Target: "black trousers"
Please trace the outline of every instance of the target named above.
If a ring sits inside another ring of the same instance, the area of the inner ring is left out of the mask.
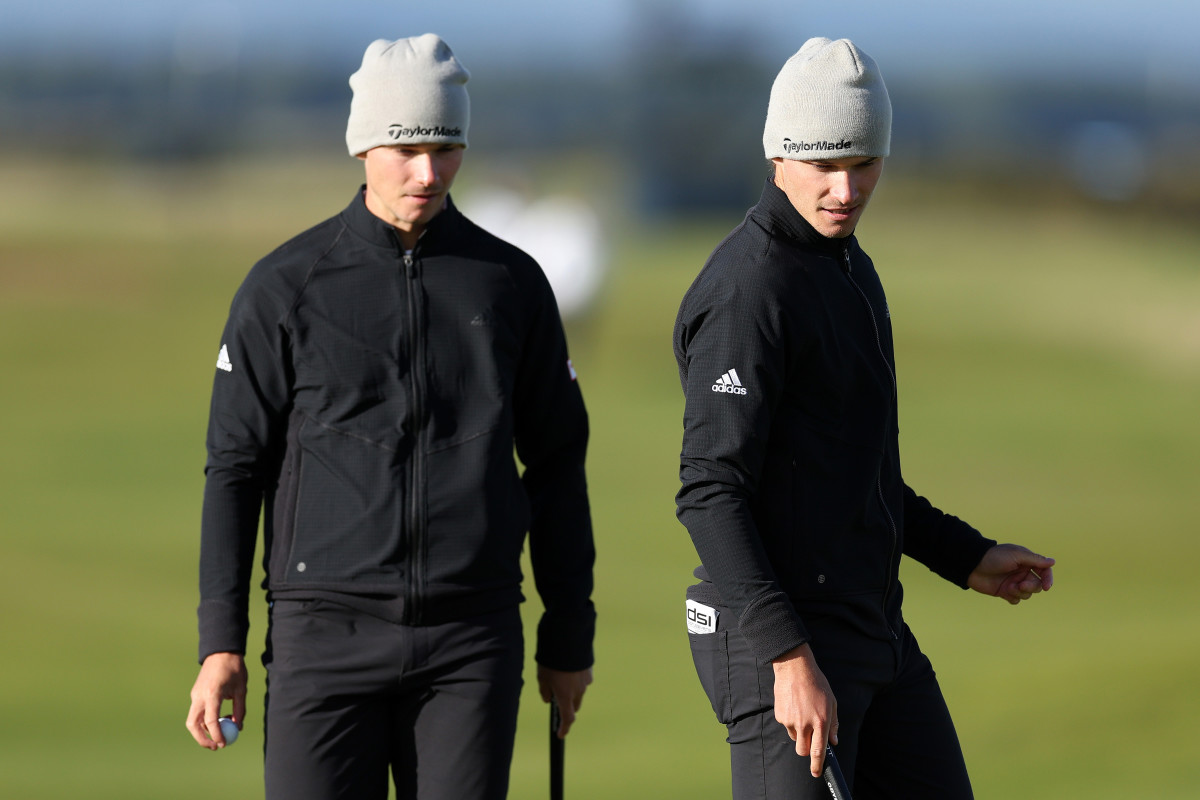
[[[507,793],[524,659],[521,623],[517,608],[443,625],[412,627],[397,625],[328,600],[280,600],[273,604],[263,662],[268,674],[265,731],[265,782],[267,800],[387,799],[390,770],[399,800],[501,800]]]
[[[973,795],[957,735],[933,669],[906,625],[897,642],[875,640],[853,632],[809,627],[816,662],[830,683],[838,703],[839,745],[833,749],[855,799],[894,798],[898,800],[969,800]],[[729,610],[720,607],[716,632],[688,634],[698,676],[719,720],[727,726],[734,800],[828,800],[829,792],[822,779],[811,777],[809,756],[799,756],[785,728],[774,719],[774,675],[771,663],[756,660]]]

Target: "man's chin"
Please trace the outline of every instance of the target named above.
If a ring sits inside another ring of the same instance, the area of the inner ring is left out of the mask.
[[[850,223],[842,225],[828,225],[818,231],[827,238],[834,239],[840,239],[847,238],[853,234],[855,228],[853,224]]]

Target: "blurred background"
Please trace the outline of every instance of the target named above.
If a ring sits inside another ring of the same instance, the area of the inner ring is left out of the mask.
[[[1015,608],[953,588],[917,565],[905,565],[906,616],[940,672],[980,797],[1192,798],[1200,795],[1199,591],[1197,587],[1200,350],[1200,6],[1184,0],[836,3],[693,0],[450,2],[407,7],[363,1],[57,1],[0,5],[0,714],[0,797],[175,798],[260,796],[262,607],[251,631],[252,705],[242,741],[215,756],[195,746],[183,726],[195,665],[196,555],[208,392],[227,305],[250,264],[287,238],[342,209],[363,178],[343,146],[350,76],[370,40],[439,32],[471,71],[471,147],[454,196],[466,213],[539,258],[557,292],[593,423],[589,471],[598,550],[596,680],[567,748],[567,787],[572,797],[728,797],[727,747],[691,668],[681,602],[696,556],[673,514],[682,406],[670,335],[678,301],[710,251],[757,199],[765,175],[760,139],[771,80],[808,36],[849,37],[879,61],[895,107],[892,157],[859,235],[888,288],[897,345],[906,479],[922,494],[998,539],[1018,542],[1060,559],[1054,592]],[[510,796],[546,796],[545,709],[527,684]],[[530,585],[527,619],[540,610]]]
[[[369,41],[434,30],[450,42],[473,72],[473,146],[483,153],[545,160],[563,152],[586,151],[631,171],[632,182],[621,196],[641,214],[740,208],[757,196],[758,176],[752,165],[767,88],[780,65],[810,34],[852,37],[881,63],[896,107],[894,170],[1009,178],[1037,176],[1040,192],[1064,183],[1087,196],[1118,203],[1144,197],[1196,200],[1200,50],[1196,46],[1200,10],[1185,0],[1150,0],[1134,9],[1125,3],[1021,0],[970,5],[931,0],[899,4],[867,2],[850,11],[833,4],[703,0],[632,0],[554,5],[543,1],[430,3],[389,12],[377,2],[288,2],[133,0],[120,5],[83,0],[7,4],[0,33],[0,84],[6,148],[166,162],[307,148],[328,153],[344,130],[348,77]]]

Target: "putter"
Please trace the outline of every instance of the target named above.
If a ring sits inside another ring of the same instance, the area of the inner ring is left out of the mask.
[[[826,783],[834,800],[851,800],[851,795],[842,772],[831,748],[827,745],[822,776]]]
[[[550,704],[550,723],[549,727],[550,741],[550,800],[563,800],[564,792],[564,760],[565,740],[556,735],[561,722],[561,715],[556,699],[552,698]]]

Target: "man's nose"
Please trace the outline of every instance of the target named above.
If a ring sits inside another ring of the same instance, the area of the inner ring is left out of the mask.
[[[422,186],[432,186],[438,181],[438,172],[432,155],[427,153],[422,153],[414,158],[412,164],[415,178]]]
[[[833,173],[831,180],[830,195],[842,205],[849,205],[853,203],[857,196],[857,189],[851,176],[849,171],[838,171]]]

